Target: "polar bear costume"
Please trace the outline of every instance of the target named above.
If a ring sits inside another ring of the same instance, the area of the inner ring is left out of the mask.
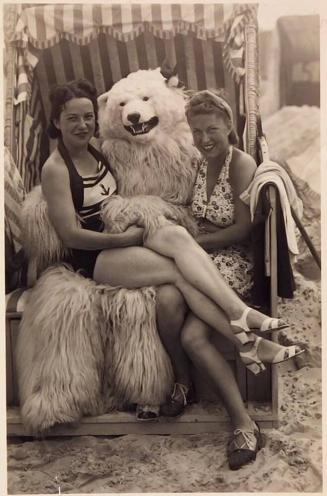
[[[164,217],[183,225],[194,234],[196,225],[184,207],[190,202],[199,154],[193,145],[191,132],[185,118],[185,98],[183,92],[177,88],[178,80],[176,76],[166,79],[158,70],[142,70],[132,73],[114,85],[110,91],[99,97],[99,126],[102,139],[102,150],[108,159],[118,183],[119,196],[108,200],[104,216],[108,229],[118,232],[137,221],[148,230],[158,227],[164,222]]]
[[[17,367],[22,420],[29,431],[35,433],[43,432],[57,424],[75,422],[85,415],[97,415],[132,403],[156,405],[162,403],[171,389],[173,378],[171,364],[158,336],[156,325],[155,307],[156,291],[153,287],[130,290],[101,285],[74,272],[61,262],[66,252],[48,219],[46,204],[39,185],[28,195],[23,208],[22,224],[25,246],[32,269],[39,277],[29,294],[21,325],[17,346]],[[164,78],[158,69],[133,73],[115,84],[110,91],[99,97],[99,121],[103,152],[107,156],[118,185],[118,195],[109,200],[103,210],[104,221],[108,232],[123,231],[127,226],[136,222],[144,225],[147,232],[167,222],[178,222],[194,232],[194,224],[185,207],[189,201],[196,172],[198,153],[192,143],[192,138],[184,114],[184,94],[177,88],[178,78]]]

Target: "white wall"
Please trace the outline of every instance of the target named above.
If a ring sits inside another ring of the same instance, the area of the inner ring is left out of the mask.
[[[273,30],[276,24],[277,19],[282,16],[293,15],[316,15],[320,13],[325,0],[260,0],[259,3],[258,16],[259,30],[268,31]]]

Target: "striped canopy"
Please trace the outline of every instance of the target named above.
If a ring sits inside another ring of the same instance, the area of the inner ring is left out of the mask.
[[[165,4],[74,4],[66,5],[62,4],[40,5],[24,8],[21,13],[13,36],[9,42],[18,49],[18,73],[16,85],[16,104],[26,100],[31,90],[31,76],[39,58],[38,51],[55,45],[63,39],[82,46],[87,45],[93,40],[98,39],[100,34],[107,34],[118,42],[135,42],[141,34],[151,34],[158,39],[168,40],[180,35],[192,34],[196,39],[205,40],[224,41],[224,57],[226,66],[231,72],[235,80],[239,81],[244,74],[243,60],[244,46],[243,27],[250,19],[256,20],[256,4]]]
[[[185,34],[189,31],[193,31],[197,37],[204,39],[211,38],[221,39],[227,25],[240,15],[246,20],[250,16],[256,16],[256,4],[250,4],[139,4],[84,4],[58,5],[54,4],[30,7],[24,9],[18,22],[13,40],[24,45],[28,42],[39,49],[51,46],[64,38],[79,44],[87,44],[101,32],[106,32],[122,41],[129,41],[148,29],[160,38],[171,37],[178,33]]]

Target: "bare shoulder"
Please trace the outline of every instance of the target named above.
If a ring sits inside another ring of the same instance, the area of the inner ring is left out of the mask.
[[[242,173],[245,169],[247,173],[252,173],[253,175],[257,167],[256,163],[252,156],[245,152],[239,149],[235,148],[234,147],[233,159],[231,163],[231,172],[233,171],[236,173]]]
[[[54,150],[44,164],[42,168],[41,175],[41,183],[47,182],[51,180],[59,179],[68,178],[68,171],[62,158],[58,151]]]
[[[61,156],[57,150],[54,150],[44,164],[42,168],[41,175],[41,185],[42,191],[46,198],[50,198],[57,193],[62,195],[66,193],[70,187],[69,176],[68,170]]]
[[[230,165],[230,179],[233,186],[237,192],[241,192],[245,190],[251,182],[254,176],[257,167],[254,159],[248,154],[236,148],[234,148],[233,158]]]

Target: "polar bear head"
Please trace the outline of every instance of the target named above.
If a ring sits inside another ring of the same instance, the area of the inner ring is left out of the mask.
[[[117,82],[109,91],[99,97],[99,124],[102,139],[118,138],[126,140],[132,143],[150,143],[153,139],[157,141],[174,132],[179,124],[185,125],[185,105],[183,93],[178,87],[178,79],[175,75],[168,79],[163,76],[159,68],[154,70],[141,70],[131,73],[126,77]]]

